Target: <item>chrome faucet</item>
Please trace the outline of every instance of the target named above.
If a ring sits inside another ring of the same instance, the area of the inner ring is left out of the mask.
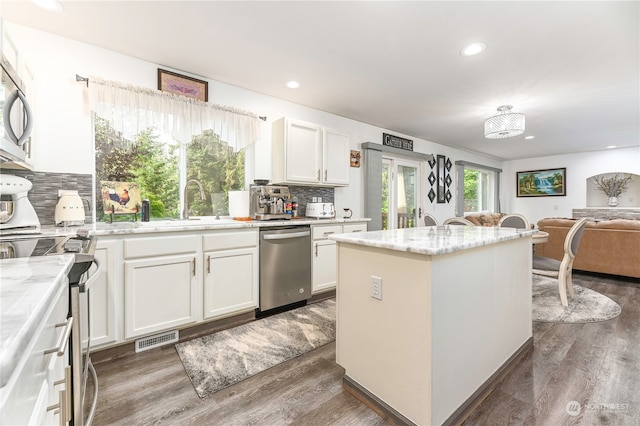
[[[183,196],[184,200],[183,215],[183,219],[189,219],[188,198],[187,190],[190,183],[195,183],[198,185],[200,192],[201,200],[205,202],[205,195],[204,190],[202,185],[198,180],[194,179],[189,179],[191,180],[188,180],[184,187]]]

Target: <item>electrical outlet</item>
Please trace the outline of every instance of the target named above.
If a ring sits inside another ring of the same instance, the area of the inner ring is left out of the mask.
[[[374,276],[371,276],[371,297],[380,300],[382,300],[382,278]]]

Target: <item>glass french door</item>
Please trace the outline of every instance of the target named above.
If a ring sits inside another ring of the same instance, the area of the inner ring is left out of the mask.
[[[394,229],[420,226],[419,220],[421,216],[422,199],[421,176],[422,165],[418,162],[392,157],[384,157],[382,167],[382,229]]]

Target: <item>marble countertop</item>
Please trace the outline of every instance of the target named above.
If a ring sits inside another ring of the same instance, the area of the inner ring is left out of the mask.
[[[370,219],[353,218],[349,219],[317,219],[305,218],[286,220],[278,220],[260,221],[256,220],[246,221],[238,221],[231,219],[225,218],[218,220],[211,218],[203,218],[201,219],[177,220],[165,220],[145,222],[105,223],[103,222],[87,226],[91,234],[96,236],[168,232],[195,231],[248,228],[255,228],[275,226],[293,226],[352,223],[366,221],[370,221]]]
[[[519,238],[530,237],[537,231],[531,230],[508,228],[453,225],[411,228],[381,231],[373,231],[361,233],[329,235],[330,239],[340,242],[419,254],[430,255],[442,255]]]
[[[217,220],[212,217],[204,217],[187,220],[161,220],[145,222],[120,222],[108,223],[102,222],[80,226],[68,227],[42,226],[40,234],[29,234],[6,236],[0,237],[0,241],[19,238],[31,238],[47,236],[55,236],[74,235],[79,229],[88,230],[91,235],[99,236],[124,235],[154,233],[192,231],[255,228],[277,226],[290,226],[344,224],[370,221],[370,218],[352,218],[346,219],[342,218],[324,219],[302,218],[298,219],[261,221],[256,220],[246,221],[238,221],[227,218]]]
[[[74,255],[56,255],[0,260],[1,275],[0,286],[0,387],[5,385],[20,360],[25,354],[25,350],[60,288],[67,285],[67,276],[74,262]]]

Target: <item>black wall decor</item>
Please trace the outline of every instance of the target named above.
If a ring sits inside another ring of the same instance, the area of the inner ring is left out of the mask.
[[[438,203],[449,203],[452,198],[451,188],[452,180],[450,173],[452,167],[452,163],[450,159],[443,155],[436,155],[433,160],[428,162],[431,169],[428,176],[428,181],[431,187],[428,193],[429,200],[433,203],[436,198]]]
[[[436,198],[436,194],[434,190],[434,185],[437,179],[435,173],[435,169],[436,161],[435,156],[432,156],[431,160],[427,161],[431,169],[428,176],[428,181],[430,185],[430,189],[428,194],[428,198],[432,204],[435,198]]]

